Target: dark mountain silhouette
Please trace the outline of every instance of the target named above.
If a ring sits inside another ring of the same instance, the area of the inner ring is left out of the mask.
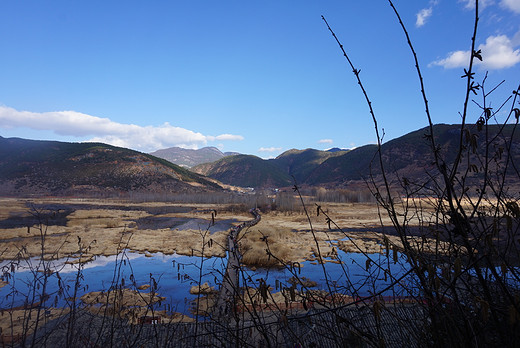
[[[382,154],[383,164],[387,173],[391,175],[392,184],[400,184],[396,181],[405,178],[411,182],[426,184],[439,174],[434,162],[434,156],[430,146],[429,129],[426,127],[387,142],[382,145]],[[458,171],[467,171],[469,166],[473,166],[467,176],[467,184],[477,183],[483,179],[486,136],[491,144],[488,148],[490,156],[487,170],[490,174],[503,162],[508,154],[512,156],[512,163],[520,163],[520,133],[516,131],[512,142],[511,151],[507,152],[507,144],[511,139],[515,125],[511,124],[503,127],[499,125],[489,125],[486,135],[485,130],[479,131],[476,125],[466,125],[466,130],[462,138],[463,152],[464,156]],[[377,145],[367,145],[352,150],[341,156],[328,159],[306,179],[306,184],[313,185],[343,185],[371,177],[377,182],[382,180],[379,161],[377,157]],[[460,125],[452,125],[440,124],[434,126],[433,130],[438,153],[448,168],[452,167],[455,160],[460,141]],[[501,159],[492,157],[503,150]],[[514,170],[514,166],[510,166],[509,173]]]
[[[326,150],[328,152],[335,152],[344,151],[348,151],[351,149],[342,149],[336,147]]]
[[[82,195],[113,194],[129,192],[158,192],[165,193],[194,192],[210,190],[221,190],[220,186],[212,180],[201,176],[157,157],[131,150],[99,143],[71,143],[52,141],[39,141],[14,138],[0,138],[0,193],[8,195],[48,194],[55,195]]]

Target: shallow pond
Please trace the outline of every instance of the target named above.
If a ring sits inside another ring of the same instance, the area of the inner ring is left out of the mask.
[[[65,264],[65,260],[47,262],[45,268],[54,271],[46,277],[47,282],[45,293],[49,295],[45,300],[47,306],[67,306],[77,283],[77,298],[88,292],[106,290],[123,285],[132,288],[156,282],[159,295],[167,299],[162,302],[163,308],[189,314],[189,309],[196,296],[189,293],[191,286],[198,284],[199,280],[217,288],[226,265],[226,258],[216,258],[204,259],[201,272],[201,258],[178,255],[166,255],[159,253],[145,255],[131,252],[125,252],[117,256],[99,256],[93,261],[84,264],[78,274],[78,265]],[[391,280],[385,280],[384,272],[372,265],[369,269],[375,281],[367,282],[366,256],[356,253],[345,253],[340,251],[338,256],[344,264],[325,262],[326,278],[322,266],[306,261],[301,266],[284,269],[258,269],[254,271],[244,267],[241,277],[241,286],[258,286],[260,277],[275,290],[277,283],[289,286],[288,280],[294,275],[305,277],[318,283],[314,289],[331,290],[343,293],[351,293],[345,289],[357,288],[359,296],[368,296],[371,292],[383,290]],[[22,306],[26,303],[33,303],[41,301],[39,295],[32,300],[33,289],[41,295],[44,277],[42,264],[35,258],[15,264],[5,261],[0,263],[0,268],[3,272],[3,279],[9,281],[8,285],[0,289],[0,309]],[[405,272],[402,266],[385,259],[384,255],[372,254],[373,261],[383,262],[396,278]]]

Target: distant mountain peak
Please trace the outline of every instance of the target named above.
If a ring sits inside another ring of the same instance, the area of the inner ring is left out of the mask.
[[[331,148],[324,151],[331,152],[337,152],[344,151],[348,151],[351,149],[343,149],[336,147],[332,147],[334,148]]]
[[[223,153],[216,147],[210,146],[212,147],[204,147],[200,149],[186,149],[178,147],[172,147],[155,151],[149,154],[168,160],[173,163],[184,167],[191,168],[200,164],[214,162],[228,155]]]

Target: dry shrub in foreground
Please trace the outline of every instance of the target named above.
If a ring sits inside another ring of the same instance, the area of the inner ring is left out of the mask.
[[[479,49],[477,35],[480,18],[479,1],[470,1],[474,7],[474,19],[468,55],[468,65],[460,71],[465,87],[461,110],[457,110],[456,120],[461,123],[452,129],[453,141],[446,146],[441,137],[446,136],[444,125],[435,125],[431,114],[420,64],[408,31],[393,2],[389,0],[390,5],[403,32],[414,61],[427,123],[421,140],[414,141],[418,145],[426,145],[428,149],[427,158],[431,165],[420,175],[409,176],[405,169],[396,170],[385,147],[372,103],[362,81],[363,74],[352,62],[344,47],[324,18],[326,24],[353,73],[368,107],[375,129],[378,150],[373,159],[370,175],[366,180],[381,210],[380,216],[387,216],[392,222],[393,232],[399,239],[403,259],[412,275],[401,291],[420,300],[424,315],[419,319],[424,325],[423,333],[414,339],[424,345],[441,346],[517,346],[520,338],[520,295],[518,259],[520,252],[520,197],[517,187],[520,177],[518,166],[519,142],[518,126],[520,119],[520,84],[512,92],[499,90],[504,81],[492,84],[487,73],[477,75],[476,64],[490,57]],[[410,239],[418,225],[422,238]],[[383,264],[376,266],[387,275],[388,271]],[[371,260],[367,257],[366,270],[371,270]],[[377,279],[374,274],[367,274],[368,281]],[[425,211],[421,202],[429,204],[429,211]],[[399,289],[396,282],[392,290]],[[497,93],[505,94],[495,99]]]

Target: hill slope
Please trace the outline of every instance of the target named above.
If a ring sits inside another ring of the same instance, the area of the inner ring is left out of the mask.
[[[351,181],[360,180],[369,173],[370,165],[377,151],[377,145],[366,145],[354,149],[342,155],[330,158],[324,161],[305,178],[304,183],[310,185],[320,185],[336,183],[341,184]]]
[[[325,161],[330,158],[339,156],[347,151],[337,151],[333,152],[311,149],[299,150],[293,149],[285,152],[280,155],[273,160],[268,160],[273,164],[281,169],[286,173],[295,178],[298,183],[304,182],[313,171]]]
[[[417,182],[426,182],[437,173],[434,163],[434,158],[426,135],[430,133],[426,127],[387,142],[382,145],[382,159],[387,173],[395,173]],[[310,185],[337,185],[345,184],[351,181],[359,181],[372,175],[376,180],[380,180],[381,171],[377,155],[377,145],[367,145],[348,152],[338,157],[328,159],[324,162],[307,178],[306,183]],[[451,167],[455,159],[459,143],[460,125],[452,125],[440,124],[434,126],[435,141],[440,155],[448,166]],[[485,151],[485,131],[479,131],[475,125],[467,125],[468,134],[476,140],[474,154],[466,134],[463,138],[465,149],[465,157],[459,168],[461,171],[466,169],[469,163],[476,164],[479,172],[471,172],[467,179],[477,181],[481,179],[479,173],[482,169],[482,162]],[[509,141],[515,125],[511,124],[505,127],[499,136],[501,125],[489,125],[488,130],[488,139],[494,139],[489,149],[491,154],[500,147],[505,148],[504,141]],[[510,153],[513,159],[513,163],[520,163],[520,133],[516,130]],[[494,170],[494,164],[490,163],[489,170]]]
[[[105,194],[127,192],[193,192],[207,190],[221,190],[220,186],[210,180],[157,157],[131,150],[98,143],[69,143],[53,141],[38,141],[15,138],[0,138],[0,193],[12,195],[33,194],[45,194],[60,195]]]
[[[303,182],[309,175],[314,170],[322,163],[329,158],[339,156],[346,151],[334,152],[329,152],[312,149],[300,150],[293,149],[285,152],[274,159],[264,160],[258,157],[249,155],[238,155],[231,157],[226,157],[212,163],[203,164],[192,168],[195,172],[205,175],[225,183],[237,186],[263,188],[282,187],[294,185],[294,178],[298,182]]]
[[[292,177],[278,167],[268,161],[252,155],[237,155],[223,158],[215,162],[201,165],[191,168],[196,172],[213,178],[227,184],[244,187],[281,187],[291,185],[292,181]]]

